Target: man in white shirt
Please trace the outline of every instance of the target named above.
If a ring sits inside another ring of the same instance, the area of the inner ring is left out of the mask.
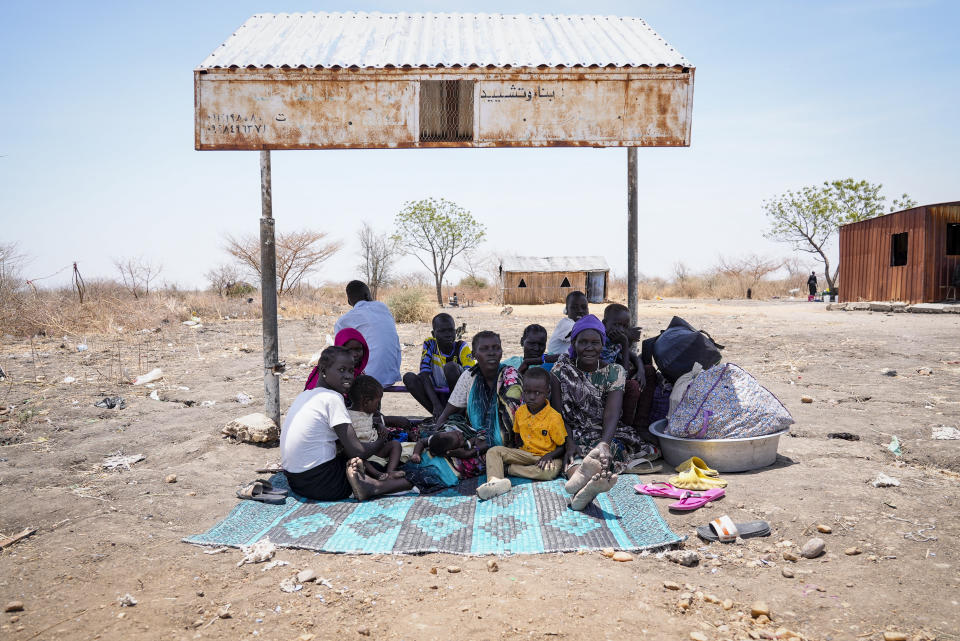
[[[369,348],[369,359],[364,371],[385,386],[395,384],[400,378],[401,352],[395,321],[389,309],[384,303],[372,300],[368,286],[361,281],[355,280],[346,285],[347,302],[354,308],[336,320],[334,334],[347,327],[354,328],[362,334]]]

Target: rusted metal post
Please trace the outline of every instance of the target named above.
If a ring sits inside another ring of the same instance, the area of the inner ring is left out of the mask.
[[[638,215],[637,192],[637,147],[628,147],[627,172],[627,276],[628,304],[631,326],[636,326],[638,322]]]
[[[260,150],[262,216],[260,222],[261,280],[265,407],[265,413],[280,427],[279,376],[279,356],[277,310],[275,227],[272,211],[272,194],[270,150]]]

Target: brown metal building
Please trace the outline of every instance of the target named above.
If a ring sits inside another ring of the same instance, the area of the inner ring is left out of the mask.
[[[872,301],[897,301],[914,303],[956,300],[960,281],[960,201],[921,206],[840,227],[840,258],[839,293],[841,302]]]
[[[601,303],[606,299],[609,271],[609,267],[604,257],[590,256],[564,256],[560,257],[512,257],[503,259],[500,266],[503,286],[503,299],[505,304],[538,304],[564,302],[568,293],[579,290],[586,294],[590,303]]]

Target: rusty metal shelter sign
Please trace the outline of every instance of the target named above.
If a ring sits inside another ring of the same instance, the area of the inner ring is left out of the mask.
[[[635,18],[564,16],[508,16],[485,14],[318,14],[255,15],[194,71],[195,101],[195,147],[200,150],[591,146],[689,146],[695,68],[642,21]]]

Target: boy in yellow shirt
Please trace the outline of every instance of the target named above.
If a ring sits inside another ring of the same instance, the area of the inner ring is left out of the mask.
[[[509,464],[510,475],[536,480],[551,480],[557,477],[561,469],[567,433],[563,418],[548,402],[550,388],[548,371],[537,367],[528,369],[524,377],[523,386],[524,403],[515,413],[513,429],[522,438],[522,449],[494,446],[486,452],[487,482],[477,487],[478,498],[485,500],[509,492],[512,483],[504,476],[504,466]]]

